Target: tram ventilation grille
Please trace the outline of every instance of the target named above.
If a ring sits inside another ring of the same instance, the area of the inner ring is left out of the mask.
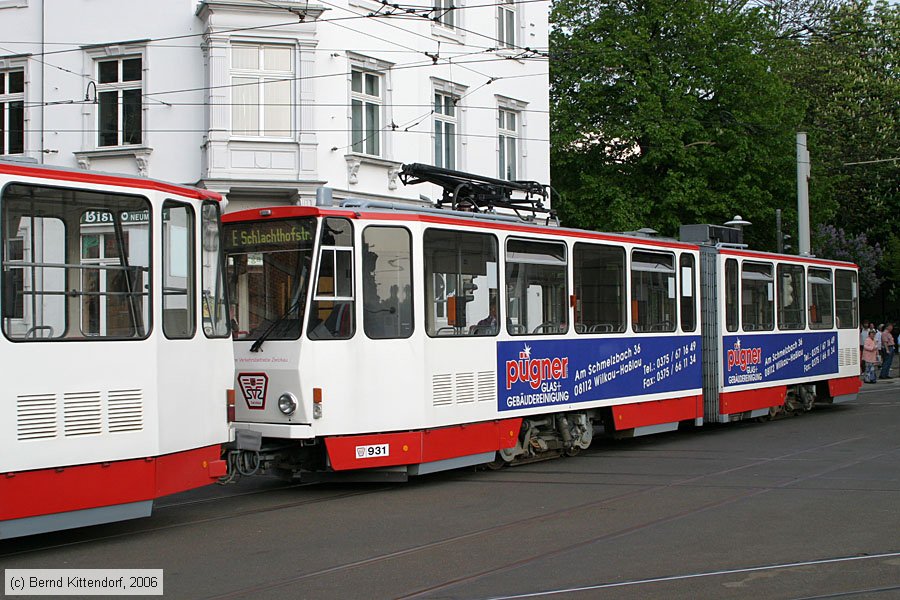
[[[18,396],[16,405],[17,417],[17,440],[23,441],[28,440],[52,438],[57,437],[57,397],[53,394],[46,394],[42,395],[28,395]]]
[[[478,402],[493,402],[496,398],[496,385],[497,381],[495,373],[492,371],[485,371],[477,373]]]
[[[858,365],[859,364],[858,347],[852,347],[850,348],[845,348],[840,350],[838,355],[839,361],[839,367]]]
[[[433,404],[436,406],[452,404],[453,398],[453,376],[450,374],[434,374],[432,378],[432,390]]]
[[[86,392],[68,393],[64,394],[63,413],[64,418],[65,436],[69,437],[102,434],[102,422],[101,395],[99,391]]]
[[[141,390],[111,390],[108,394],[108,429],[110,433],[116,433],[141,430],[143,426],[143,407]]]
[[[456,399],[458,404],[474,402],[476,398],[475,379],[475,373],[456,373]]]

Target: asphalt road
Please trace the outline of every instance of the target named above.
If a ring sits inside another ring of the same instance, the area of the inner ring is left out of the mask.
[[[460,471],[423,477],[403,485],[291,485],[259,478],[182,494],[159,503],[152,518],[4,542],[0,546],[2,568],[163,568],[166,598],[364,598],[558,598],[562,599],[783,598],[900,598],[900,383],[894,380],[866,387],[855,404],[820,408],[803,416],[765,423],[733,424],[626,441],[598,443],[579,456],[496,471]]]

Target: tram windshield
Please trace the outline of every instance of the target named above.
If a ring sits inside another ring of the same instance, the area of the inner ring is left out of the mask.
[[[232,333],[236,340],[291,340],[299,338],[306,309],[307,292],[311,269],[316,223],[313,218],[230,223],[224,225],[224,242],[229,290],[232,307]]]

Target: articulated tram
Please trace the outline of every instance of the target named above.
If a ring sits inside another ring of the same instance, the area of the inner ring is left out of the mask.
[[[267,468],[307,480],[347,472],[358,478],[393,479],[471,465],[500,466],[577,452],[589,446],[594,435],[625,437],[675,430],[683,424],[719,423],[807,410],[815,404],[851,401],[858,391],[858,271],[853,264],[748,251],[719,228],[692,230],[680,241],[637,235],[613,235],[563,228],[520,215],[540,209],[541,186],[524,182],[503,182],[420,165],[406,165],[400,177],[407,183],[427,181],[441,185],[446,193],[437,208],[348,200],[335,206],[325,190],[315,205],[246,210],[225,216],[223,230],[235,349],[235,444],[228,457],[231,470],[244,474]]]
[[[0,351],[5,376],[0,399],[0,539],[150,515],[154,498],[214,482],[226,471],[220,446],[228,440],[227,397],[233,383],[233,358],[220,248],[220,197],[214,193],[144,179],[0,161],[0,228],[2,232],[2,277],[0,281]]]

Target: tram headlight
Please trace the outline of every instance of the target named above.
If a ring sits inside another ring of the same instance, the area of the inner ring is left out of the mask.
[[[278,408],[284,415],[288,416],[294,413],[297,408],[298,404],[296,397],[292,393],[286,392],[279,396],[278,401]]]

